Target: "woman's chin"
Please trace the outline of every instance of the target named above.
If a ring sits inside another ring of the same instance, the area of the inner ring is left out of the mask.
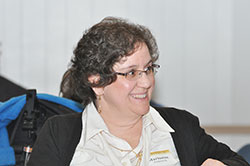
[[[148,104],[143,106],[142,105],[135,108],[135,112],[139,115],[143,115],[142,116],[148,113],[149,111],[150,106],[148,102]]]

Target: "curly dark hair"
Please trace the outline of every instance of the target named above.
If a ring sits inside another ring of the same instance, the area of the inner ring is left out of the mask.
[[[158,51],[158,47],[155,39],[149,29],[144,26],[128,22],[127,20],[119,18],[111,17],[106,17],[100,22],[91,27],[90,29],[86,30],[82,37],[78,43],[74,51],[74,55],[71,61],[72,63],[70,67],[66,72],[63,77],[61,84],[60,89],[62,96],[77,101],[81,103],[85,106],[96,99],[96,95],[92,89],[92,87],[103,87],[110,84],[115,81],[117,77],[114,73],[113,67],[115,63],[119,61],[123,57],[133,54],[142,42],[146,44],[153,62],[157,60],[159,55]],[[97,75],[100,77],[98,83],[92,83],[87,79],[92,75]]]

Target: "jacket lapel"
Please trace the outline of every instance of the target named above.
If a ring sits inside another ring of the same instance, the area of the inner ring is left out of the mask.
[[[172,114],[168,113],[170,112],[166,110],[162,110],[162,112],[159,108],[158,110],[161,115],[169,125],[173,128],[175,132],[172,132],[171,134],[180,162],[182,166],[196,166],[197,164],[197,162],[195,154],[194,143],[192,139],[191,138],[189,131],[186,130],[183,126],[182,121],[177,121],[178,117],[175,117],[179,115]]]

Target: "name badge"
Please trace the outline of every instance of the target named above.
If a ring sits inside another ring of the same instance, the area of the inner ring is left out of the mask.
[[[150,165],[153,164],[151,165],[163,166],[167,166],[165,165],[171,166],[171,165],[173,166],[179,161],[175,159],[172,154],[169,150],[163,150],[161,151],[155,151],[150,153]]]

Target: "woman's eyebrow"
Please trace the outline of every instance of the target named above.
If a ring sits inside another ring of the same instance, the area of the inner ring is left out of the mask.
[[[129,65],[131,66],[122,67],[118,70],[126,70],[131,69],[135,69],[139,66],[137,65]],[[151,58],[143,67],[144,68],[148,66],[149,64],[153,62]]]
[[[127,67],[120,68],[120,70],[131,69],[137,68],[139,66],[137,65],[131,65],[129,66],[125,66]],[[151,62],[152,64],[152,59],[148,61],[144,66],[144,68],[147,67]]]

